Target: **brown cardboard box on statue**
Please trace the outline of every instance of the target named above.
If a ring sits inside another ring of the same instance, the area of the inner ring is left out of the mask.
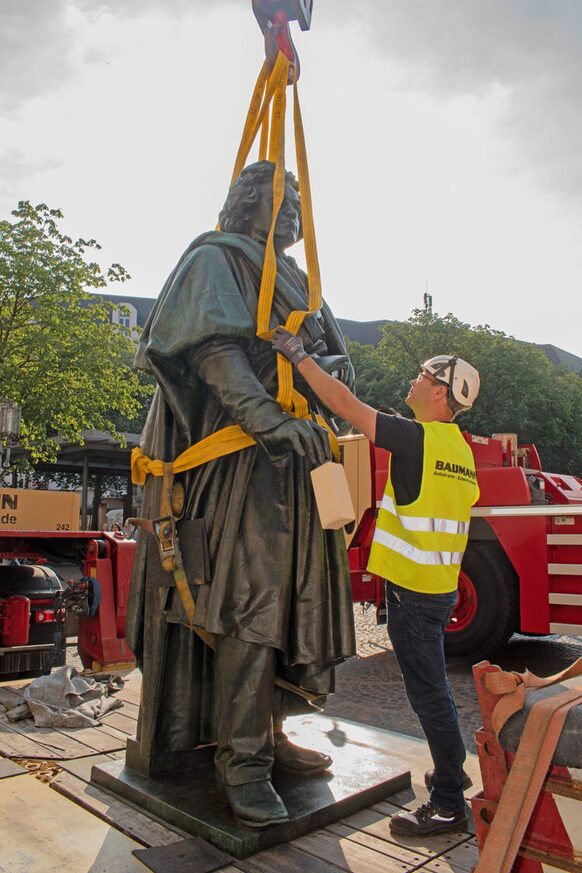
[[[355,513],[344,469],[340,463],[328,462],[310,471],[321,524],[324,529],[332,529],[336,530],[355,519]]]

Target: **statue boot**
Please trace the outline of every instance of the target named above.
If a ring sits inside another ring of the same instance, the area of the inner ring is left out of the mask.
[[[276,773],[285,773],[301,777],[314,777],[329,769],[333,762],[330,756],[315,750],[302,747],[292,743],[284,731],[285,707],[284,700],[285,694],[280,687],[275,687],[274,694],[273,722],[274,726],[274,769]]]
[[[316,750],[305,748],[292,743],[283,730],[281,725],[280,729],[275,728],[274,735],[274,766],[277,771],[281,770],[292,775],[307,777],[314,777],[329,769],[333,762],[331,757]]]
[[[217,749],[215,755],[217,789],[224,794],[237,820],[248,827],[261,828],[288,821],[289,815],[284,803],[272,785],[271,776],[273,765],[273,732],[272,721],[276,651],[272,648],[225,637],[217,643],[214,664],[214,692],[217,735]]]

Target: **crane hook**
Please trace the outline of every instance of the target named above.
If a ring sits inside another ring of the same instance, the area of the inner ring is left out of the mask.
[[[265,38],[265,53],[271,68],[272,68],[280,51],[291,61],[288,84],[291,84],[299,79],[300,71],[300,64],[298,54],[292,39],[288,22],[297,20],[302,30],[310,30],[313,5],[313,0],[252,0],[253,11]]]

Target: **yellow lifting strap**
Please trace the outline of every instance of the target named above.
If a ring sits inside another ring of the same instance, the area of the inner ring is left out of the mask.
[[[238,425],[233,425],[220,430],[190,447],[177,457],[172,464],[172,471],[174,475],[197,467],[210,461],[233,453],[256,444],[256,440],[241,429]],[[132,482],[137,485],[144,485],[148,475],[159,477],[164,475],[164,461],[148,458],[140,448],[133,448],[131,455],[131,474]],[[306,417],[315,419],[316,423],[327,430],[333,457],[337,462],[340,458],[340,451],[337,439],[323,418],[318,415],[313,416],[309,415]]]
[[[289,77],[290,61],[280,52],[269,77],[266,63],[260,72],[249,108],[231,180],[232,185],[243,169],[258,132],[261,128],[260,159],[265,157],[268,143],[268,157],[275,165],[273,184],[273,212],[271,226],[266,245],[265,257],[258,303],[257,336],[269,342],[272,335],[270,324],[277,268],[274,238],[276,223],[285,192],[285,136],[286,90]],[[290,312],[284,327],[296,336],[307,315],[314,314],[320,309],[322,302],[322,290],[314,223],[310,181],[304,131],[297,85],[294,81],[294,126],[303,233],[307,264],[308,286],[308,309]],[[278,371],[279,389],[277,399],[283,409],[303,418],[307,413],[307,400],[293,388],[293,371],[291,363],[282,355],[278,355]],[[271,105],[270,130],[268,109]]]
[[[259,298],[256,336],[269,342],[272,335],[270,324],[275,288],[277,265],[274,243],[275,228],[285,189],[285,136],[286,90],[289,78],[290,61],[280,52],[270,74],[268,62],[264,63],[255,85],[236,158],[231,181],[232,185],[244,167],[259,130],[261,134],[259,158],[264,160],[266,156],[275,164],[273,183],[273,217],[267,241]],[[286,329],[296,336],[306,316],[317,313],[322,303],[322,293],[305,138],[297,85],[294,81],[294,125],[302,223],[308,275],[308,309],[290,312],[285,325]],[[173,461],[173,474],[180,473],[255,444],[255,440],[236,424],[220,430],[190,447]],[[311,418],[307,401],[293,386],[293,366],[285,357],[277,354],[278,386],[277,400],[283,409],[299,418]],[[163,473],[163,461],[149,459],[138,447],[132,451],[131,461],[132,483],[142,486],[148,474],[160,477]],[[315,416],[317,422],[328,430],[333,457],[339,462],[339,447],[335,437],[321,416]]]

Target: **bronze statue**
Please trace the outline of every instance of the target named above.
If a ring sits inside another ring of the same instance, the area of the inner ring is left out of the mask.
[[[135,365],[154,374],[158,386],[142,437],[142,449],[149,457],[170,461],[199,440],[235,422],[256,439],[257,445],[212,461],[178,476],[185,489],[184,511],[177,530],[188,573],[204,583],[190,586],[196,601],[196,624],[218,636],[214,653],[184,623],[185,617],[170,574],[162,571],[154,538],[139,531],[128,615],[127,638],[144,676],[138,738],[140,769],[151,774],[179,766],[186,751],[216,740],[215,772],[237,819],[256,828],[287,820],[287,809],[271,783],[272,769],[316,776],[331,764],[330,757],[292,745],[282,731],[285,715],[310,711],[303,697],[274,686],[275,675],[321,698],[333,691],[333,667],[355,653],[350,581],[343,531],[321,530],[309,477],[310,468],[330,458],[327,432],[310,420],[300,420],[283,411],[277,402],[277,365],[271,344],[256,337],[257,305],[267,235],[271,224],[273,164],[263,160],[244,169],[230,191],[220,217],[221,231],[203,234],[191,244],[168,279],[145,326]],[[284,250],[301,237],[300,206],[296,180],[287,172],[285,197],[276,227],[277,276],[271,327],[284,323],[290,311],[307,308],[306,276]],[[325,303],[317,315],[306,317],[300,333],[306,349],[328,370],[351,385],[353,375],[339,327]],[[144,514],[152,519],[160,514],[160,479],[149,476],[144,493]],[[325,417],[306,384],[295,384]]]

